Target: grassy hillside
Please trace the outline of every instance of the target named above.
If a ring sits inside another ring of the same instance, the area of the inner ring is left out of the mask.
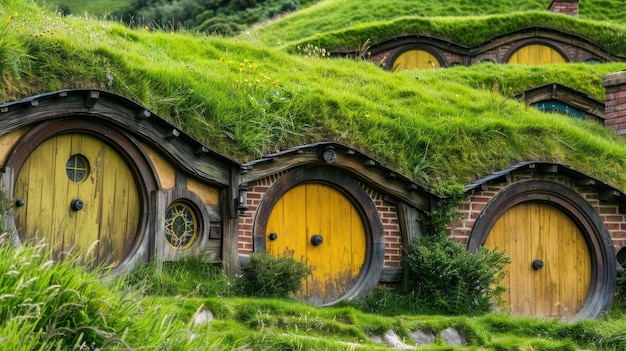
[[[528,67],[498,66],[463,67],[429,73],[419,72],[420,80],[411,72],[393,74],[367,63],[340,59],[318,59],[292,55],[266,47],[253,36],[228,39],[180,33],[134,31],[116,23],[98,22],[75,17],[58,18],[14,0],[3,5],[3,44],[9,54],[0,58],[0,73],[4,76],[0,96],[4,102],[38,93],[67,88],[95,87],[119,93],[142,104],[218,151],[241,161],[246,161],[280,149],[323,140],[336,141],[354,146],[420,182],[430,185],[449,178],[464,183],[523,160],[548,160],[565,163],[626,190],[626,151],[623,141],[604,128],[556,115],[543,114],[511,101],[510,94],[552,80],[569,83],[600,98],[602,94],[600,82],[604,74],[623,69],[621,64]],[[10,13],[20,13],[7,24]]]
[[[309,43],[331,51],[352,51],[358,49],[367,39],[373,44],[400,36],[409,35],[425,35],[448,40],[461,45],[471,47],[484,43],[503,34],[531,27],[543,27],[578,35],[591,41],[615,55],[626,57],[626,26],[624,22],[602,21],[576,18],[569,16],[553,14],[545,10],[520,12],[518,8],[497,14],[456,17],[425,17],[395,12],[388,8],[382,9],[378,12],[370,12],[367,8],[341,9],[341,1],[327,1],[284,18],[257,28],[254,33],[262,42],[272,46],[287,46],[292,52],[299,46],[303,46]],[[326,8],[324,5],[337,7]],[[380,16],[371,17],[373,13]]]
[[[626,190],[626,142],[604,127],[559,115],[545,114],[515,102],[510,96],[530,87],[556,81],[603,99],[602,76],[626,68],[624,64],[575,64],[534,67],[490,64],[420,72],[389,73],[367,62],[306,56],[264,44],[269,37],[288,38],[292,44],[308,37],[324,41],[346,29],[342,26],[310,28],[286,18],[246,35],[231,39],[191,34],[132,30],[117,23],[92,20],[80,16],[58,17],[23,0],[0,0],[0,103],[59,89],[98,88],[121,94],[141,104],[223,154],[242,161],[258,158],[262,154],[310,142],[329,140],[351,145],[427,186],[451,179],[464,183],[523,160],[559,161]],[[360,306],[346,305],[320,309],[289,301],[229,298],[219,292],[201,293],[199,281],[185,294],[146,297],[119,286],[110,286],[71,265],[49,263],[42,252],[9,248],[0,244],[0,314],[0,338],[7,349],[24,350],[82,349],[203,350],[307,350],[390,349],[369,339],[391,330],[406,340],[418,327],[437,332],[451,326],[461,331],[468,344],[455,350],[621,350],[626,340],[623,305],[619,304],[600,320],[569,323],[512,318],[502,314],[466,317],[418,316],[372,314]],[[321,23],[340,13],[356,22],[363,6],[384,13],[374,6],[405,3],[437,7],[440,2],[354,1],[324,1],[335,12],[316,15]],[[423,20],[424,25],[444,31],[453,19]],[[215,317],[210,324],[194,323],[195,317],[207,308]],[[501,16],[495,15],[458,20],[498,22]],[[381,298],[374,301],[388,310],[394,311],[394,300]],[[421,349],[452,350],[439,339],[437,344]],[[596,23],[572,20],[577,25],[593,27]],[[401,23],[406,20],[389,15],[387,21]],[[353,5],[355,13],[335,5]],[[375,25],[362,25],[374,32]],[[457,2],[469,7],[475,2]],[[502,8],[484,13],[507,11]]]
[[[116,10],[127,6],[132,0],[57,0],[36,0],[39,5],[53,8],[55,7],[68,8],[71,14],[80,16],[86,14],[93,16],[104,16],[109,15]]]

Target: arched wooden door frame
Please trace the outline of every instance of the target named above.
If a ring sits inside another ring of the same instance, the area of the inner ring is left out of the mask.
[[[50,138],[67,133],[80,133],[94,137],[106,144],[119,154],[129,168],[138,188],[140,203],[140,218],[135,239],[127,255],[113,271],[123,271],[136,260],[135,254],[140,253],[148,260],[151,251],[147,249],[149,237],[148,233],[150,194],[159,188],[155,174],[147,158],[131,138],[124,134],[119,130],[101,123],[92,117],[76,116],[60,119],[43,122],[25,133],[15,145],[11,154],[7,160],[6,167],[12,169],[14,178],[10,183],[14,185],[17,176],[20,172],[31,151]]]
[[[354,179],[334,168],[320,166],[316,167],[300,167],[288,173],[271,186],[260,203],[254,226],[254,252],[266,252],[266,229],[271,212],[278,201],[286,192],[298,185],[310,183],[324,184],[338,191],[350,200],[358,212],[364,226],[366,237],[366,247],[365,260],[359,275],[354,284],[342,297],[332,302],[332,304],[345,300],[350,300],[371,292],[378,283],[384,261],[384,233],[381,220],[375,205],[370,197]]]
[[[529,202],[538,202],[550,205],[560,210],[570,218],[581,231],[589,249],[591,261],[591,278],[589,292],[581,308],[573,319],[591,319],[599,317],[611,304],[616,282],[615,256],[610,235],[598,213],[583,197],[572,189],[557,182],[546,180],[526,180],[514,184],[498,193],[485,207],[477,219],[473,227],[468,244],[468,250],[475,253],[485,242],[497,220],[510,209],[519,204]]]
[[[438,50],[434,47],[420,44],[408,44],[400,47],[396,49],[390,54],[386,69],[393,71],[394,65],[397,59],[403,54],[409,51],[414,50],[419,50],[424,51],[430,54],[438,60],[441,68],[445,68],[449,66],[449,63],[445,56]]]
[[[534,45],[541,45],[546,46],[554,50],[562,56],[566,63],[573,61],[570,56],[564,48],[557,43],[552,41],[537,39],[529,39],[527,40],[523,40],[516,43],[511,46],[504,56],[502,63],[508,64],[512,56],[519,50],[527,46]]]

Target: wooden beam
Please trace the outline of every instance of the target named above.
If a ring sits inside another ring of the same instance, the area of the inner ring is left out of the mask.
[[[93,108],[97,102],[100,96],[100,92],[98,91],[90,91],[85,101],[85,106],[88,108]]]
[[[141,110],[134,116],[138,119],[146,119],[150,117],[151,117],[151,112],[145,109]]]
[[[583,178],[575,180],[575,184],[577,186],[595,186],[597,182],[596,181],[596,180],[589,178]]]
[[[539,173],[540,172],[545,173],[557,173],[558,171],[558,165],[543,165],[538,168]]]
[[[194,150],[194,154],[197,155],[201,155],[209,153],[210,150],[206,147],[204,146],[200,146]]]
[[[165,136],[166,139],[169,140],[179,137],[181,132],[180,131],[176,129],[172,129],[167,132]]]
[[[618,200],[620,196],[620,192],[616,190],[610,189],[606,190],[600,191],[598,192],[600,201],[616,201]]]

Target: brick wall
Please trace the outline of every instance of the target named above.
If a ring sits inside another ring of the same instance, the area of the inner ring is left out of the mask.
[[[385,253],[384,266],[393,267],[400,267],[402,259],[401,236],[397,213],[395,205],[385,202],[382,194],[364,184],[360,184],[373,201],[378,211],[382,224],[384,232]],[[281,177],[284,173],[265,178],[258,181],[254,184],[248,183],[249,189],[247,195],[247,202],[248,210],[239,219],[238,244],[239,254],[244,255],[248,255],[254,252],[253,241],[253,230],[254,222],[259,205],[266,193],[273,183]]]
[[[603,85],[606,91],[605,108],[605,126],[615,130],[617,134],[625,138],[626,138],[626,71],[622,71],[607,75],[603,80]]]
[[[553,0],[549,7],[549,11],[556,13],[566,14],[571,16],[578,17],[578,0]]]
[[[383,226],[385,250],[384,259],[384,266],[391,267],[401,267],[402,259],[402,239],[399,224],[397,210],[394,205],[384,201],[382,194],[362,184],[361,185],[372,199],[376,207]]]
[[[525,171],[512,174],[511,182],[496,184],[487,186],[486,190],[476,190],[468,201],[461,203],[458,208],[462,215],[462,219],[452,222],[449,228],[449,234],[457,241],[464,244],[468,242],[474,223],[488,202],[492,200],[495,195],[512,184],[525,179],[545,179],[555,181],[572,188],[582,196],[598,213],[609,233],[612,241],[615,252],[626,245],[626,215],[619,213],[619,204],[612,202],[601,202],[597,192],[594,188],[586,186],[576,186],[574,182],[571,178],[561,175],[554,175],[540,174],[534,171]]]

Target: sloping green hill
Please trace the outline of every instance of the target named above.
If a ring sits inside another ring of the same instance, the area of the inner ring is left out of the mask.
[[[623,69],[624,64],[581,65],[531,67],[497,66],[463,67],[425,73],[389,73],[369,63],[340,59],[319,59],[289,54],[266,47],[252,36],[229,39],[177,33],[135,31],[115,23],[99,22],[73,17],[55,17],[17,1],[3,5],[3,23],[7,24],[0,43],[7,55],[0,57],[0,73],[4,77],[0,93],[3,102],[58,89],[84,87],[102,88],[130,97],[190,133],[215,150],[241,161],[257,158],[263,154],[306,143],[328,140],[352,145],[416,180],[430,185],[449,178],[464,183],[523,160],[548,160],[565,163],[626,190],[626,152],[624,141],[605,128],[561,116],[544,114],[512,101],[510,95],[531,86],[553,81],[565,82],[599,97],[603,94],[600,82],[604,75]],[[7,21],[14,11],[20,16]]]
[[[524,6],[507,8],[502,13],[474,15],[469,10],[463,17],[425,17],[389,8],[380,4],[381,8],[372,13],[366,8],[352,8],[339,1],[328,1],[298,12],[292,15],[257,28],[253,33],[265,44],[276,47],[285,47],[292,52],[297,52],[298,48],[309,44],[332,51],[355,51],[367,41],[373,44],[390,39],[407,35],[429,36],[450,41],[460,45],[471,47],[487,42],[501,35],[533,27],[549,28],[583,37],[615,55],[626,57],[626,25],[621,21],[600,21],[555,14],[546,10],[518,11]]]
[[[99,88],[121,94],[141,104],[181,128],[215,150],[241,161],[255,159],[263,154],[311,142],[329,140],[351,145],[427,186],[451,179],[465,183],[523,160],[546,160],[564,163],[626,190],[626,142],[604,127],[559,115],[545,114],[514,101],[510,96],[527,88],[556,81],[603,99],[601,80],[607,74],[626,68],[623,63],[589,65],[575,64],[534,67],[490,64],[420,72],[389,73],[370,63],[345,59],[318,58],[264,44],[270,35],[294,43],[305,40],[322,41],[352,30],[341,27],[323,29],[288,23],[295,15],[232,39],[192,34],[133,30],[119,24],[76,17],[58,17],[20,0],[0,0],[0,103],[60,89],[79,88]],[[532,350],[620,349],[626,339],[623,312],[613,311],[604,320],[569,323],[516,319],[503,315],[476,317],[379,316],[358,312],[350,307],[315,308],[285,302],[229,299],[146,298],[136,311],[136,301],[112,295],[119,303],[111,303],[111,315],[93,317],[132,343],[124,346],[113,333],[97,336],[115,339],[121,349],[160,349],[175,344],[172,349],[250,349],[342,350],[347,348],[388,349],[365,338],[392,330],[402,336],[421,327],[436,330],[452,327],[462,331],[471,344],[457,349]],[[36,279],[18,280],[17,287],[45,285],[41,290],[24,296],[24,307],[37,313],[36,299],[56,291]],[[40,336],[28,324],[20,330],[4,329],[0,339],[11,339],[23,346],[29,335]],[[194,326],[193,318],[205,309],[213,310],[216,319],[209,325]],[[323,5],[377,6],[385,2],[373,1],[327,1]],[[425,25],[444,30],[454,19],[422,19]],[[616,31],[619,25],[567,19],[576,25],[603,26]],[[26,257],[27,266],[36,271],[51,264]],[[22,257],[6,250],[4,264],[14,270],[13,261]],[[88,301],[108,306],[109,300],[91,294]],[[52,338],[67,332],[64,328],[43,336]],[[13,288],[3,297],[8,301],[19,289]],[[346,14],[350,7],[335,7],[333,11]],[[76,280],[71,283],[85,288],[93,285]],[[496,22],[505,15],[482,16]],[[429,349],[453,349],[440,343]],[[364,28],[374,32],[376,24],[363,24]],[[320,20],[334,13],[316,13]],[[71,304],[62,304],[57,311],[65,311]],[[16,281],[13,272],[2,277]],[[77,288],[66,295],[76,296]],[[368,38],[356,36],[355,42]],[[616,43],[623,36],[615,34]],[[116,326],[110,320],[121,320]]]

